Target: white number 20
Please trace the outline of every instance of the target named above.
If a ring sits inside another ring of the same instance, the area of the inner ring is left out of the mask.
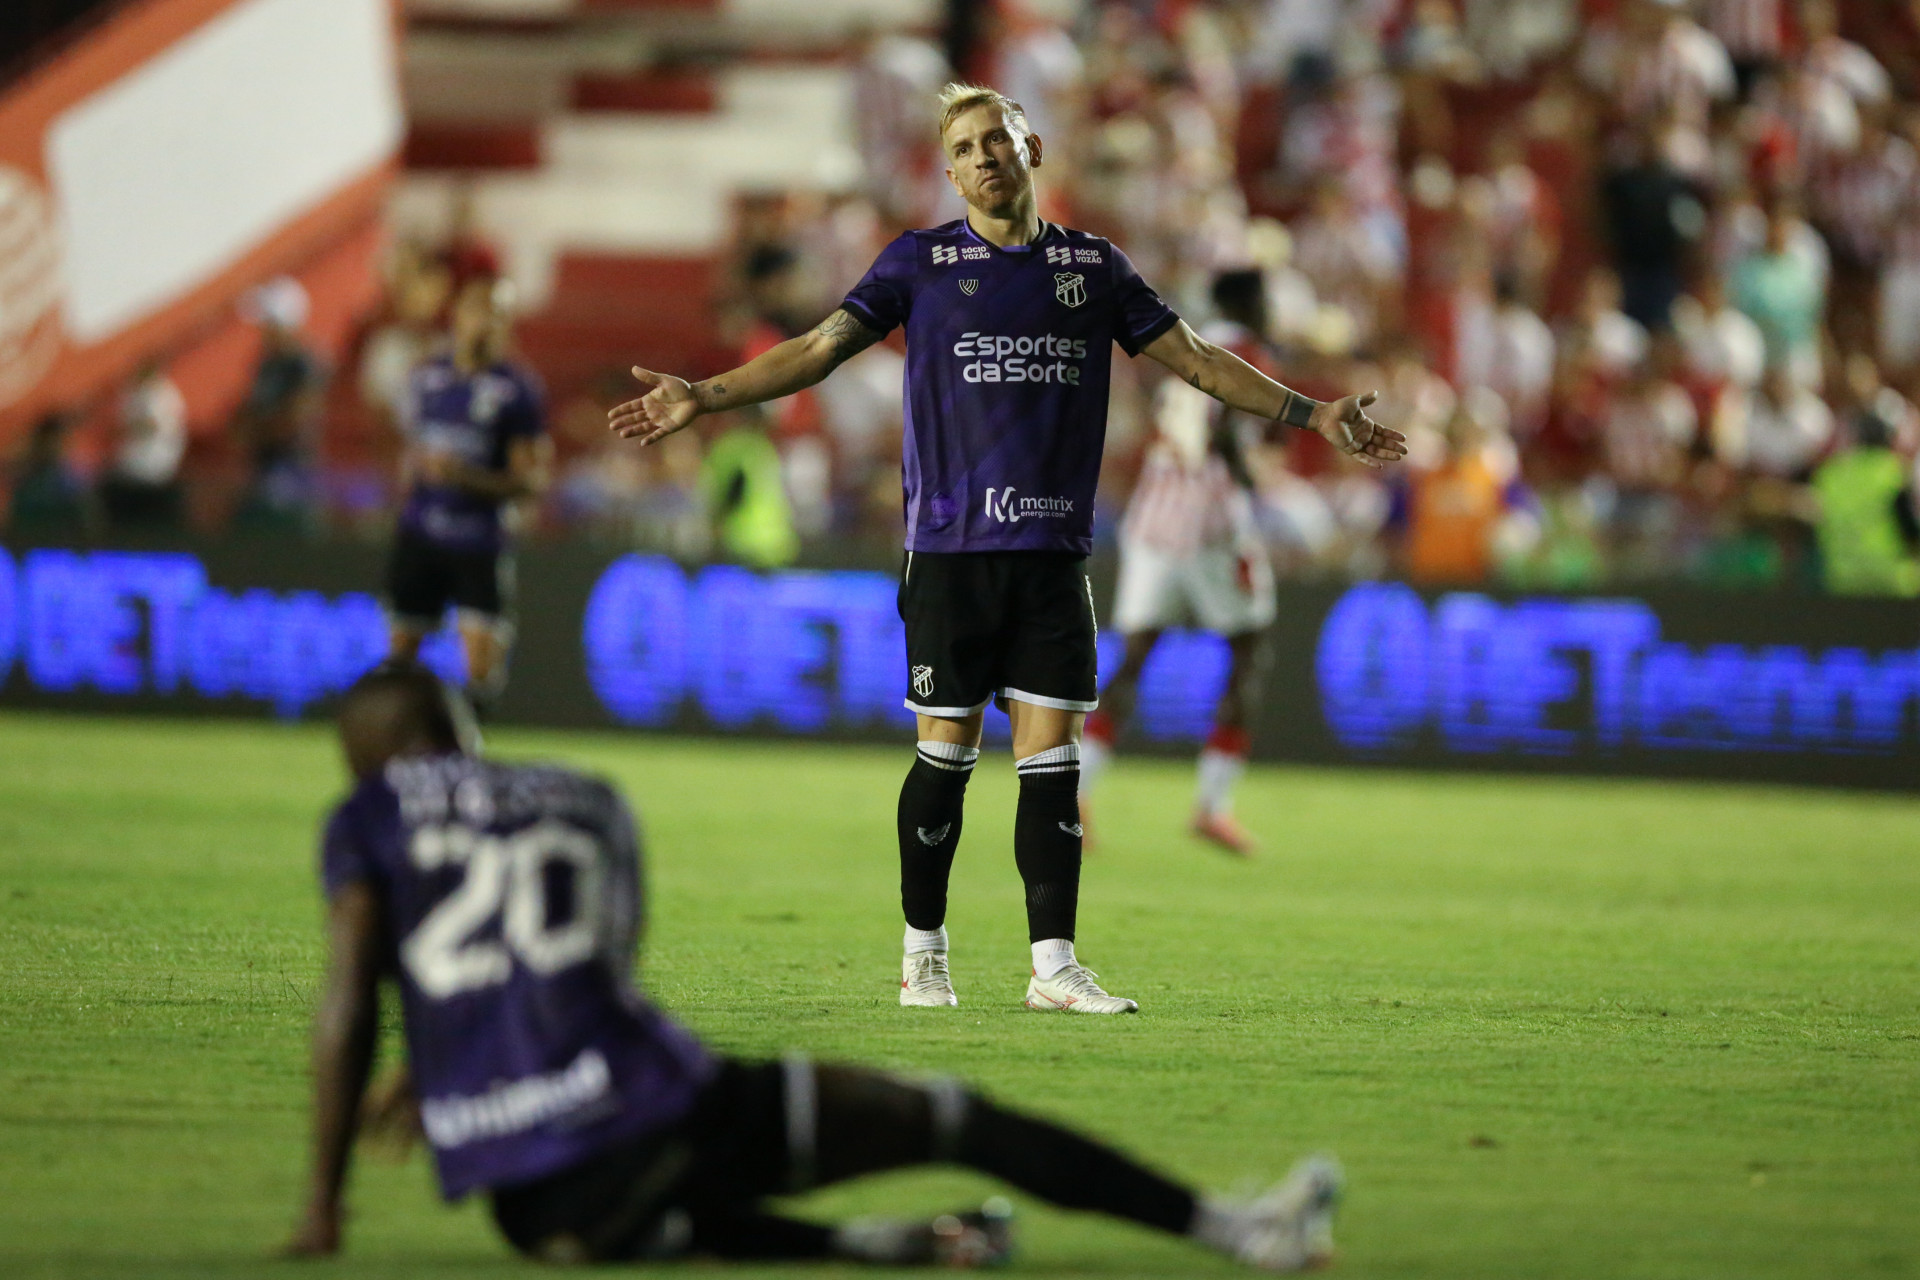
[[[550,975],[592,957],[597,948],[595,902],[599,899],[601,860],[597,842],[585,832],[558,822],[544,821],[507,836],[492,836],[461,825],[425,826],[416,829],[409,852],[414,865],[423,872],[454,864],[465,867],[460,885],[431,910],[401,945],[402,961],[425,995],[438,999],[502,983],[510,976],[515,959],[537,974]],[[573,868],[572,908],[565,920],[550,920],[546,871],[556,863]],[[476,933],[503,911],[500,941],[475,938]]]

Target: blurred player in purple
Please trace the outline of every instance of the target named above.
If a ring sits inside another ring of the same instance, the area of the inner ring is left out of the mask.
[[[546,483],[551,453],[537,376],[508,356],[514,313],[512,285],[491,276],[464,283],[453,301],[451,350],[420,365],[410,376],[404,422],[409,490],[387,569],[387,592],[392,621],[392,655],[414,658],[425,636],[438,628],[449,606],[454,609],[466,661],[468,693],[483,710],[503,692],[512,637],[513,564],[508,526],[511,505],[537,495]]]
[[[1198,787],[1191,831],[1234,854],[1251,854],[1257,842],[1233,817],[1232,791],[1246,764],[1250,744],[1249,713],[1257,691],[1262,639],[1276,612],[1274,576],[1256,521],[1249,455],[1273,424],[1235,411],[1175,380],[1163,382],[1153,408],[1157,435],[1127,509],[1120,538],[1120,569],[1110,625],[1127,638],[1123,661],[1103,690],[1103,706],[1087,717],[1081,775],[1083,817],[1089,814],[1088,794],[1111,760],[1117,738],[1134,711],[1139,678],[1163,631],[1191,624],[1226,638],[1229,650],[1228,674],[1198,764]],[[1213,283],[1212,298],[1218,316],[1200,334],[1262,371],[1275,368],[1274,353],[1266,338],[1265,282],[1257,270],[1223,272]]]
[[[314,1148],[304,1210],[287,1252],[330,1256],[343,1244],[343,1191],[357,1131],[426,1138],[447,1200],[484,1192],[503,1235],[524,1254],[552,1262],[664,1259],[699,1254],[736,1259],[848,1259],[897,1265],[988,1265],[1006,1260],[1012,1243],[1005,1203],[931,1220],[864,1220],[833,1227],[772,1214],[765,1200],[874,1172],[939,1162],[983,1171],[1061,1207],[1097,1211],[1177,1234],[1263,1270],[1292,1271],[1327,1261],[1340,1172],[1327,1157],[1311,1157],[1265,1195],[1241,1202],[1202,1196],[1060,1126],[1005,1110],[950,1078],[921,1083],[797,1056],[756,1064],[720,1057],[650,1004],[630,983],[644,909],[638,837],[626,804],[605,782],[551,766],[497,764],[474,756],[471,714],[459,696],[417,663],[398,662],[373,670],[345,694],[338,725],[354,788],[326,823],[322,854],[329,955],[313,1036]],[[378,1037],[379,985],[398,983],[408,1070],[371,1096],[367,1090]]]
[[[1153,357],[1195,387],[1244,412],[1318,431],[1347,453],[1377,465],[1404,455],[1403,439],[1365,415],[1371,395],[1320,404],[1280,385],[1182,323],[1109,241],[1043,221],[1037,214],[1033,175],[1044,152],[1018,104],[989,88],[951,84],[941,95],[940,133],[950,181],[969,206],[965,219],[898,237],[823,324],[732,371],[696,384],[639,368],[633,372],[651,391],[609,414],[614,431],[651,444],[706,414],[782,397],[819,382],[843,361],[904,324],[907,350],[903,479],[907,553],[898,600],[907,635],[908,706],[917,716],[918,757],[901,790],[897,821],[905,931],[900,1000],[906,1006],[954,1006],[945,924],[948,878],[961,831],[965,788],[978,757],[985,705],[996,698],[1010,716],[1019,789],[1014,858],[1024,882],[1031,955],[1028,1008],[1079,1013],[1134,1013],[1136,1002],[1106,993],[1074,952],[1082,839],[1077,799],[1082,721],[1096,706],[1096,627],[1084,560],[1091,548],[1094,498],[1104,443],[1112,347]]]

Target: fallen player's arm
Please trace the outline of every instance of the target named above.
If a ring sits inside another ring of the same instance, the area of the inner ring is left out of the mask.
[[[294,1256],[328,1256],[338,1251],[341,1240],[341,1199],[361,1103],[373,1062],[376,1042],[380,960],[378,899],[368,884],[356,882],[343,887],[332,899],[328,917],[329,959],[313,1031],[313,1151],[308,1193],[302,1219],[285,1251]]]
[[[842,308],[809,332],[781,343],[740,367],[697,384],[634,366],[631,374],[650,390],[642,397],[609,410],[609,428],[624,438],[637,438],[645,446],[681,429],[702,414],[740,408],[780,398],[815,385],[846,360],[879,340],[882,335]]]
[[[475,466],[457,459],[448,459],[438,464],[437,481],[495,501],[511,501],[536,496],[547,487],[553,449],[551,439],[541,436],[515,437],[509,442],[505,468],[498,470]]]
[[[1224,348],[1202,338],[1182,320],[1142,350],[1192,386],[1236,410],[1317,433],[1348,455],[1374,467],[1406,455],[1404,436],[1373,421],[1364,411],[1377,397],[1373,392],[1322,403],[1284,386]]]

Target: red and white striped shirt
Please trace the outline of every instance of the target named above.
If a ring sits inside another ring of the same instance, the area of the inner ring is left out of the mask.
[[[1722,43],[1734,60],[1747,61],[1779,58],[1786,50],[1785,6],[1781,0],[1706,0],[1700,13],[1703,23]]]
[[[1156,398],[1154,413],[1156,433],[1126,512],[1121,533],[1123,543],[1139,543],[1170,554],[1185,555],[1206,548],[1243,548],[1257,543],[1258,537],[1250,495],[1234,478],[1224,458],[1212,444],[1228,411],[1214,399],[1176,380],[1167,381]],[[1202,335],[1263,369],[1269,364],[1260,341],[1242,326],[1219,321],[1202,328]]]
[[[1897,218],[1901,217],[1916,177],[1916,156],[1910,145],[1898,137],[1888,137],[1872,151],[1864,150],[1829,161],[1811,188],[1823,227],[1837,249],[1864,266],[1880,263],[1889,252]]]

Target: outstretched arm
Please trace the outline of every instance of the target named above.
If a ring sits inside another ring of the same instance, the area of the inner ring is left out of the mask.
[[[1317,433],[1345,453],[1372,467],[1404,457],[1406,452],[1404,436],[1373,421],[1363,410],[1374,402],[1377,393],[1343,397],[1334,401],[1318,402],[1278,383],[1229,351],[1200,337],[1183,320],[1142,349],[1144,354],[1158,361],[1186,382],[1232,408],[1262,418],[1277,420]]]
[[[292,1256],[326,1256],[337,1252],[341,1243],[342,1194],[362,1100],[374,1057],[377,1028],[377,990],[379,974],[379,903],[372,889],[362,882],[350,883],[335,896],[328,911],[329,962],[314,1026],[312,1061],[314,1095],[312,1164],[307,1201],[302,1220],[285,1251]]]
[[[610,429],[623,438],[637,438],[646,446],[685,427],[699,415],[739,408],[786,396],[819,383],[840,364],[880,339],[882,335],[864,324],[844,308],[836,311],[810,332],[784,342],[728,373],[697,383],[634,366],[632,375],[650,389],[642,398],[618,405],[608,413]]]

